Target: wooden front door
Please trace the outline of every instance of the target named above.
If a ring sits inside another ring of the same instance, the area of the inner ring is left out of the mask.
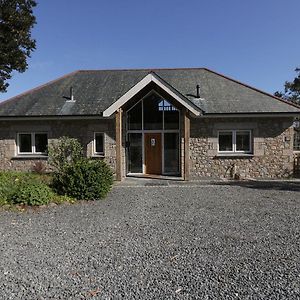
[[[162,174],[162,148],[161,137],[161,133],[145,133],[144,135],[145,141],[144,139],[145,159],[145,165],[146,169],[145,170],[146,174],[158,174],[158,175]]]

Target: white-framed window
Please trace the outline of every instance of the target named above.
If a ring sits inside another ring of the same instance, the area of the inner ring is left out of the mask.
[[[47,133],[43,132],[23,132],[17,134],[17,154],[20,155],[44,155],[47,153],[48,139]]]
[[[223,153],[252,153],[252,137],[251,130],[223,130],[218,132],[218,152]]]
[[[94,134],[93,153],[95,155],[104,155],[104,133],[100,132],[95,132]]]

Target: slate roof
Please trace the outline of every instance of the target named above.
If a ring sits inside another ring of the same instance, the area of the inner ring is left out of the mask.
[[[254,113],[300,113],[300,109],[273,96],[212,71],[205,68],[183,69],[143,69],[121,70],[82,70],[74,72],[8,100],[0,103],[0,117],[21,116],[67,116],[102,115],[103,111],[152,71],[175,89],[189,101],[191,101],[207,114]],[[74,91],[74,102],[67,102],[70,93],[70,86]],[[200,99],[195,98],[197,84],[200,85]]]

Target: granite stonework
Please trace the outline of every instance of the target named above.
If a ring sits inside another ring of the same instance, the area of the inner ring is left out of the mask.
[[[115,144],[115,133],[114,120],[108,119],[110,120],[81,120],[39,121],[14,121],[0,122],[0,170],[7,170],[30,171],[36,163],[41,161],[44,162],[49,171],[49,167],[46,156],[21,156],[17,154],[17,148],[16,144],[17,140],[17,133],[24,132],[48,132],[48,144],[54,143],[60,136],[67,136],[77,138],[82,144],[86,155],[95,159],[103,159],[110,165],[113,171],[115,170],[116,159]],[[104,132],[104,156],[94,156],[93,154],[94,132]]]
[[[260,117],[262,118],[225,119],[191,119],[190,156],[190,179],[211,178],[234,178],[238,179],[255,178],[284,178],[292,176],[293,172],[293,130],[292,126],[293,120],[290,118],[276,118]],[[250,129],[252,133],[252,140],[253,148],[252,155],[248,156],[221,156],[218,152],[218,130],[223,130],[226,129]]]
[[[190,139],[190,179],[216,178],[284,178],[293,175],[293,131],[291,118],[265,118],[237,118],[233,119],[225,118],[221,119],[213,118],[191,118]],[[115,119],[98,120],[82,120],[4,121],[0,122],[0,170],[17,170],[28,171],[32,169],[36,163],[42,161],[47,167],[47,157],[43,156],[34,157],[30,156],[26,157],[17,155],[16,139],[19,132],[47,132],[49,143],[54,143],[60,136],[67,136],[78,138],[84,147],[87,156],[96,159],[104,159],[111,167],[115,173],[116,167],[115,124]],[[250,129],[252,133],[253,152],[251,156],[219,156],[218,151],[218,130],[225,129]],[[105,151],[104,156],[93,156],[94,132],[103,132],[105,140]],[[122,163],[122,177],[126,175],[125,124],[123,124]],[[181,169],[183,170],[184,143],[182,134],[181,139]]]

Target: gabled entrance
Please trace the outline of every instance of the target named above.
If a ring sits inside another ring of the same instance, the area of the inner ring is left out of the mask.
[[[203,113],[198,107],[156,74],[151,72],[137,83],[103,112],[103,117],[109,117],[115,113],[116,127],[116,179],[121,180],[126,175],[136,174],[144,176],[148,173],[158,173],[162,175],[182,176],[186,181],[189,177],[189,148],[190,126],[190,115],[199,116]],[[147,148],[147,142],[158,143],[158,149]],[[151,139],[150,134],[154,134]]]
[[[159,94],[156,91],[152,90],[130,108],[126,111],[126,143],[127,175],[139,174],[156,175],[174,175],[178,176],[181,174],[180,165],[180,110]]]

